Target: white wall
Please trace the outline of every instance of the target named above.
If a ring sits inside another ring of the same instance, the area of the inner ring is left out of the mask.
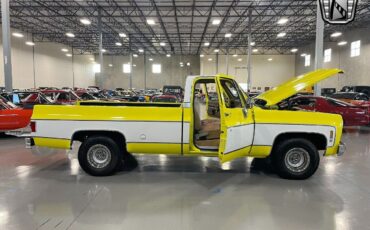
[[[200,73],[199,60],[199,56],[186,56],[172,55],[170,58],[163,55],[159,55],[151,56],[147,55],[146,59],[146,71],[144,66],[144,55],[140,55],[136,58],[133,57],[133,64],[137,65],[132,69],[132,87],[138,89],[143,89],[146,82],[146,87],[149,88],[161,88],[165,85],[179,85],[184,87],[185,79],[188,75],[197,75]],[[130,87],[130,73],[123,73],[123,63],[129,63],[130,59],[128,56],[111,56],[105,55],[103,61],[103,78],[100,74],[96,74],[97,78],[97,85],[106,88],[113,89],[119,87],[126,88]],[[162,64],[162,74],[152,74],[152,64]],[[184,67],[180,67],[180,62],[184,62]],[[153,61],[149,61],[149,57],[153,59]],[[190,66],[185,65],[189,61]],[[107,66],[110,64],[114,65],[111,67]],[[146,72],[146,81],[145,80],[145,70]]]
[[[295,76],[295,59],[294,55],[252,55],[251,63],[252,67],[251,76],[252,74],[251,83],[251,87],[257,87],[255,88],[261,87],[262,92],[265,87],[273,87]],[[234,76],[239,83],[247,83],[247,55],[240,55],[236,57],[229,55],[229,63],[228,74]],[[216,74],[216,55],[205,55],[201,60],[201,73],[205,75],[212,75]],[[227,55],[219,55],[218,60],[218,73],[227,73]],[[272,61],[268,61],[268,58],[272,58]],[[212,61],[207,60],[212,57]],[[242,61],[238,61],[241,57]]]
[[[344,73],[328,79],[320,83],[320,87],[325,87],[341,89],[344,85],[370,85],[370,31],[368,27],[367,29],[358,29],[345,31],[342,36],[334,41],[324,43],[324,49],[332,48],[332,59],[330,62],[324,63],[323,68],[338,68],[343,69]],[[314,59],[315,55],[314,42],[312,44],[299,48],[299,54],[296,55],[296,70],[297,74],[301,74],[310,71],[314,69]],[[361,54],[357,57],[350,57],[350,52],[351,42],[356,41],[361,39]],[[302,53],[306,53],[311,55],[311,65],[307,67],[304,66],[304,58],[299,55]],[[345,40],[349,43],[345,46],[338,46],[337,42],[341,40]]]
[[[73,87],[73,74],[74,78],[75,86],[80,87],[86,87],[89,85],[95,85],[95,76],[93,72],[92,63],[89,59],[94,56],[88,55],[75,55],[73,66],[72,65],[72,58],[66,56],[61,50],[61,48],[66,48],[71,49],[61,44],[53,43],[37,43],[34,47],[34,58],[33,55],[33,47],[25,45],[26,36],[22,38],[11,37],[12,60],[13,88],[23,89],[43,86],[64,87],[62,86]],[[0,48],[0,57],[1,61],[0,68],[0,86],[4,86],[4,77],[2,47],[2,42]]]

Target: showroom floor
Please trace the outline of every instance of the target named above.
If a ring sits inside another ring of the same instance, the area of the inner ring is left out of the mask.
[[[61,151],[56,154],[45,156],[34,156],[24,146],[23,140],[4,136],[0,137],[0,229],[131,229],[172,229],[285,229],[370,229],[369,213],[370,209],[370,130],[349,130],[344,136],[348,151],[343,157],[324,158],[317,173],[311,179],[303,181],[291,181],[281,179],[272,174],[250,168],[251,160],[241,159],[220,167],[216,158],[194,158],[168,157],[161,155],[137,155],[139,167],[129,172],[121,172],[114,176],[102,178],[91,177],[81,171],[74,152],[67,155]]]

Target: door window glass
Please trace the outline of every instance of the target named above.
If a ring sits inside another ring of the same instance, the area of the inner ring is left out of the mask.
[[[223,94],[225,102],[225,106],[228,108],[242,108],[243,106],[241,97],[240,93],[235,85],[235,82],[234,82],[230,80],[221,79],[220,82],[223,89]]]

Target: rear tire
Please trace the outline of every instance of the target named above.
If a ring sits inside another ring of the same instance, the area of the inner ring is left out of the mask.
[[[102,136],[93,136],[86,139],[81,145],[79,149],[78,155],[78,159],[81,167],[85,172],[93,176],[107,176],[111,175],[115,172],[121,158],[120,148],[115,141],[108,137]]]
[[[279,176],[286,179],[290,179],[301,180],[306,179],[312,176],[316,171],[319,165],[320,157],[317,149],[315,145],[306,139],[298,138],[286,140],[277,145],[273,152],[272,158],[275,170]]]

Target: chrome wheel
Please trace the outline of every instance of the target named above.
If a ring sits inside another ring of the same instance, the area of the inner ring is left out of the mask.
[[[87,158],[88,162],[92,167],[100,169],[105,167],[110,163],[112,155],[111,154],[111,150],[110,152],[109,148],[104,145],[98,144],[91,146],[87,153]]]
[[[310,157],[309,152],[302,148],[292,148],[286,153],[284,161],[287,168],[291,171],[296,173],[300,173],[306,170],[308,167],[310,163]]]

